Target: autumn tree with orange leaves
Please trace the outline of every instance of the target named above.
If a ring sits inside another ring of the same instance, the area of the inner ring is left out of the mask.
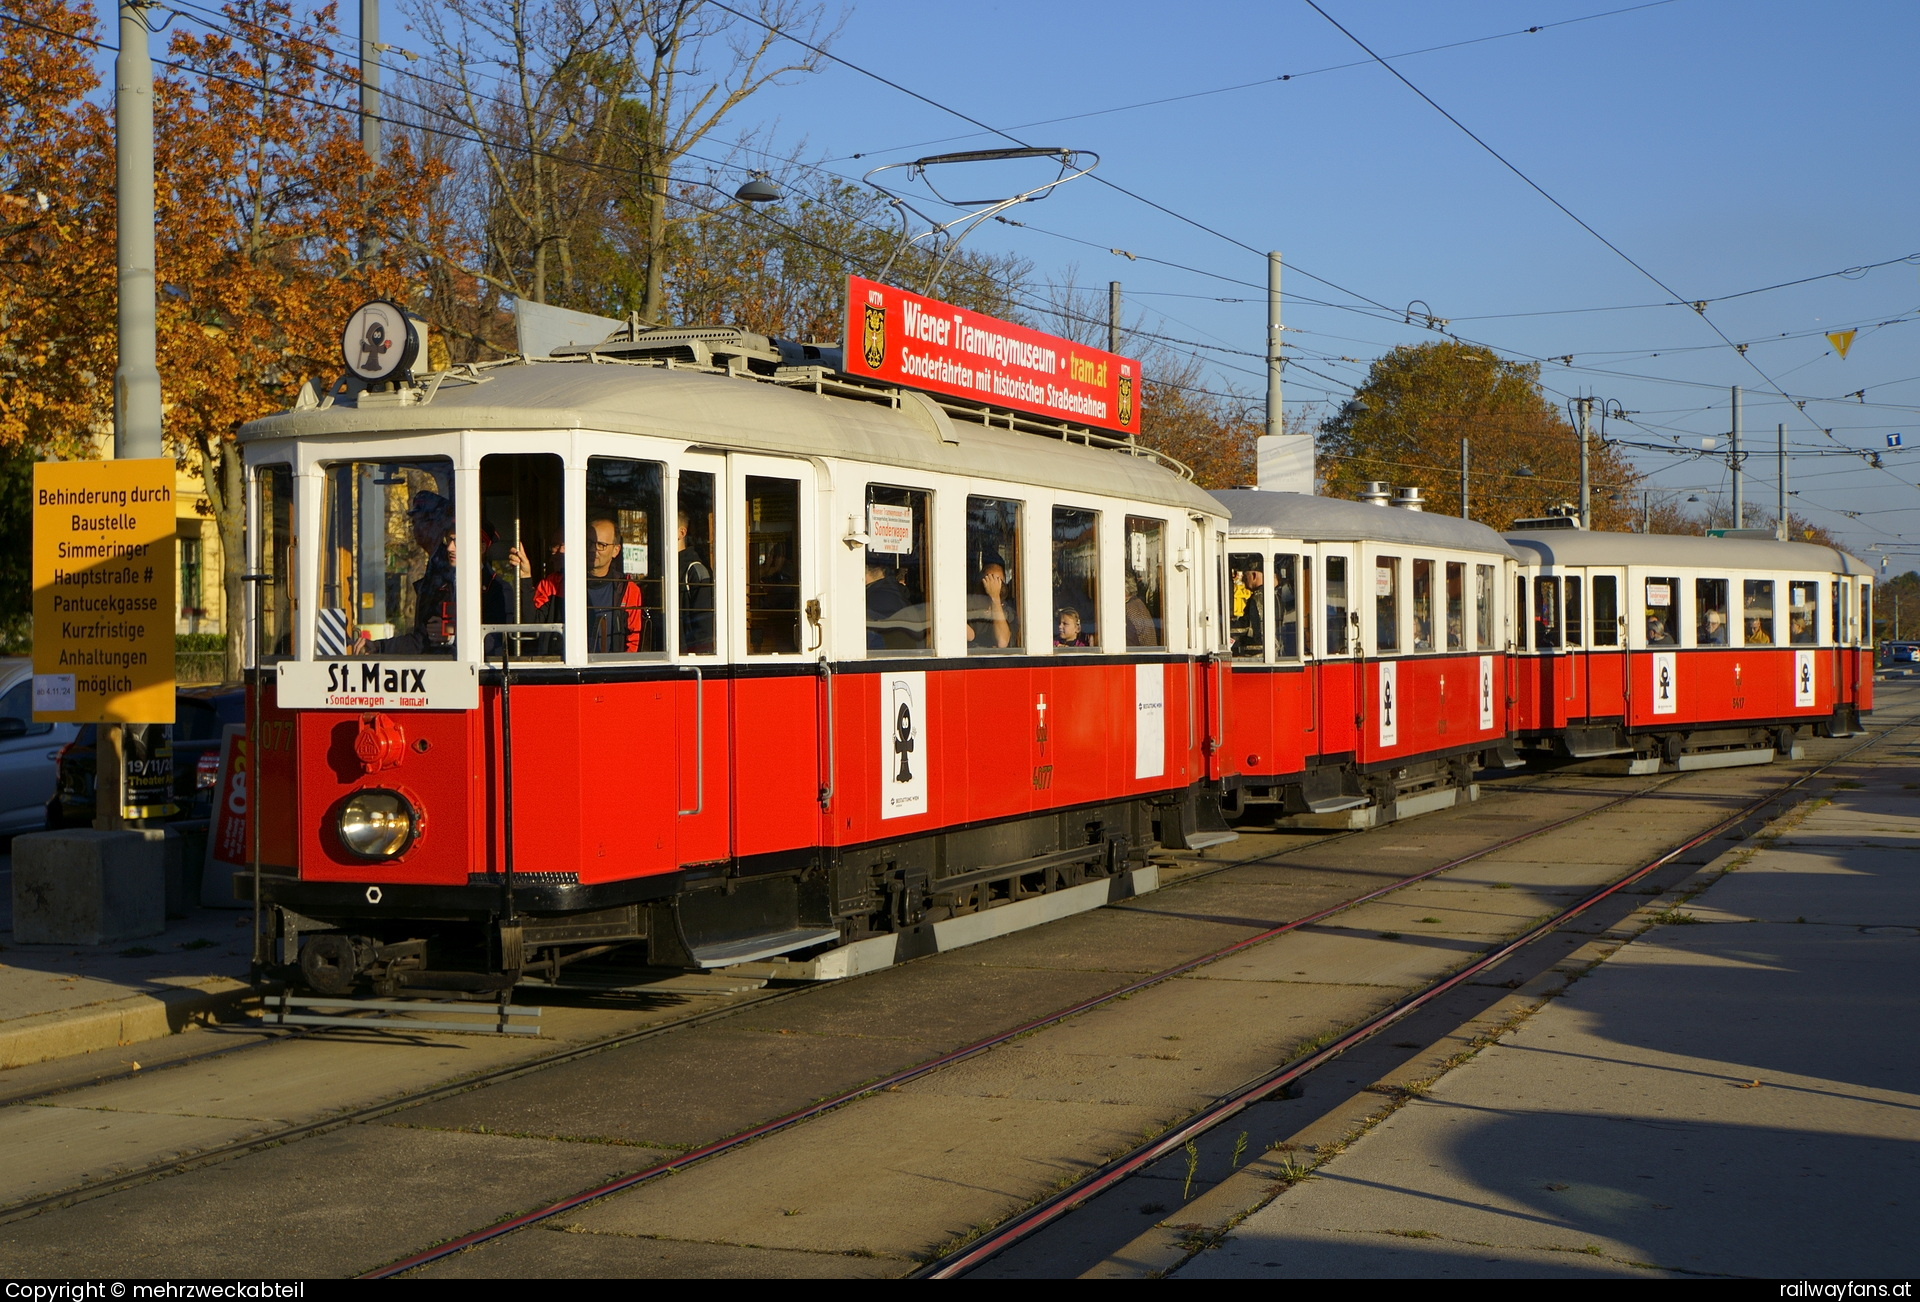
[[[361,151],[353,106],[358,72],[330,47],[342,46],[331,4],[301,17],[286,0],[229,0],[211,31],[174,33],[155,87],[158,340],[166,444],[183,465],[201,472],[223,548],[226,610],[241,610],[240,577],[244,564],[241,468],[233,436],[244,422],[289,407],[310,376],[323,382],[338,370],[338,329],[355,304],[375,296],[411,302],[422,261],[455,258],[425,223],[426,198],[438,173],[398,141],[378,168]],[[0,22],[0,185],[30,205],[24,219],[0,225],[0,346],[11,374],[0,380],[0,441],[44,453],[86,455],[90,438],[110,429],[115,310],[113,140],[85,43],[101,39],[97,15],[84,1],[24,0],[20,14]],[[239,672],[239,621],[226,620],[228,676]],[[378,261],[359,256],[369,235],[381,241]],[[45,212],[24,189],[48,194]]]

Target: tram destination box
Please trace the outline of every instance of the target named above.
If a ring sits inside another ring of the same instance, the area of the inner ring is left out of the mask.
[[[391,660],[367,656],[306,662],[286,661],[277,666],[277,703],[283,708],[361,710],[470,710],[479,707],[477,665],[447,660]]]

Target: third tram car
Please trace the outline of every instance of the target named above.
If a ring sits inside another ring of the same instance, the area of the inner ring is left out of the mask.
[[[1512,589],[1516,617],[1514,735],[1523,744],[1577,757],[1627,755],[1630,771],[1653,772],[1663,761],[1685,769],[1765,762],[1792,751],[1801,735],[1851,736],[1872,704],[1870,569],[1861,560],[1827,547],[1750,538],[1665,536],[1552,530],[1508,535],[1508,541],[1524,560]]]

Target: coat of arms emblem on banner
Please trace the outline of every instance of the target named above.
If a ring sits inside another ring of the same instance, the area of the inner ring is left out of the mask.
[[[1132,423],[1133,391],[1133,380],[1127,367],[1122,367],[1118,379],[1118,395],[1117,416],[1120,425],[1127,426]]]
[[[883,294],[877,290],[869,290],[864,316],[863,347],[864,359],[869,367],[876,370],[882,366],[886,355],[886,318]]]

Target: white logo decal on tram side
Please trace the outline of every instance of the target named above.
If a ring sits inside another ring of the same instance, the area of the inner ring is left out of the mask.
[[[1673,652],[1656,652],[1651,654],[1651,691],[1652,713],[1656,715],[1669,715],[1677,712],[1677,658]]]
[[[1494,687],[1493,656],[1481,656],[1479,663],[1480,696],[1479,727],[1481,731],[1491,731],[1494,727]]]
[[[1135,751],[1134,774],[1136,779],[1161,777],[1165,770],[1165,666],[1160,663],[1135,665]]]
[[[1796,650],[1795,655],[1794,679],[1795,697],[1794,703],[1797,708],[1813,707],[1817,704],[1814,653],[1809,650]]]
[[[1382,749],[1397,746],[1397,713],[1399,706],[1397,691],[1397,663],[1389,661],[1379,662],[1377,713],[1378,719],[1378,744]]]
[[[929,756],[924,740],[925,672],[884,673],[880,677],[879,723],[880,815],[883,819],[920,815],[927,812],[927,775]]]

